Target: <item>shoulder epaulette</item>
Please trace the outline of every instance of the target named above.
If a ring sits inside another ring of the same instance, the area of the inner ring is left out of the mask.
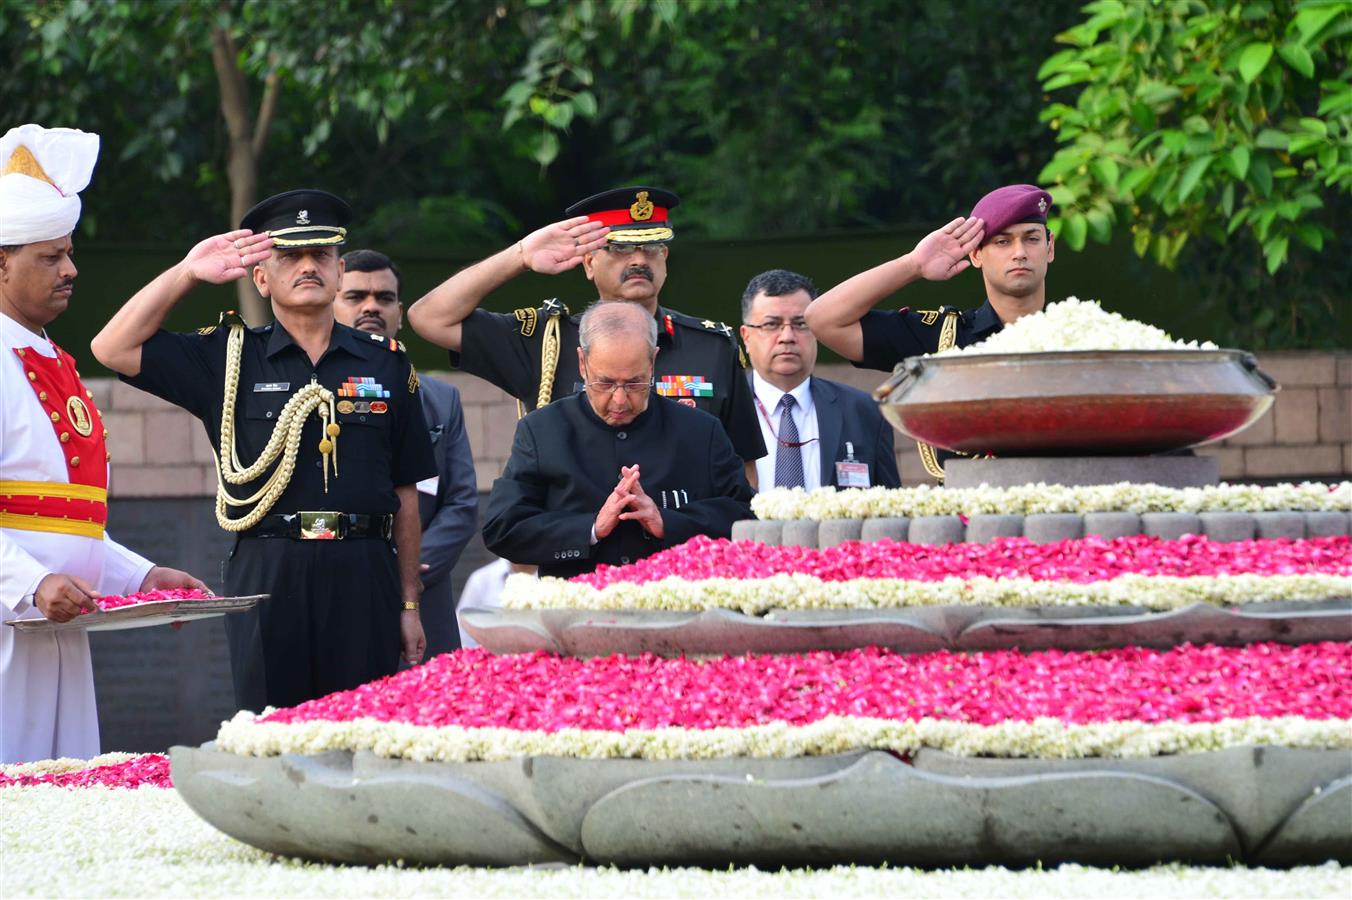
[[[938,323],[940,317],[945,310],[942,308],[935,310],[916,310],[914,313],[920,317],[921,324],[928,326],[933,326]]]
[[[388,338],[378,333],[368,333],[371,340],[380,344],[392,352],[398,351],[405,352],[405,349],[402,343],[392,337]]]
[[[544,301],[540,308],[540,312],[546,316],[561,315],[570,315],[570,311],[567,305],[556,298],[551,298]]]
[[[700,331],[715,333],[735,341],[735,333],[733,328],[725,323],[706,318],[702,320],[676,311],[668,311],[674,323],[682,326]]]
[[[539,307],[524,307],[516,309],[512,313],[518,322],[521,335],[528,338],[533,336],[541,321],[558,316],[570,316],[569,307],[556,298],[550,298],[542,303]]]

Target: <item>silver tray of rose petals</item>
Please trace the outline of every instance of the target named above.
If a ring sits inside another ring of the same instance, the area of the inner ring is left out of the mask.
[[[845,650],[876,645],[904,653],[1022,649],[1090,650],[1134,646],[1162,649],[1188,643],[1239,645],[1260,641],[1293,644],[1325,641],[1352,642],[1352,598],[1251,603],[1226,607],[1199,603],[1166,612],[1131,606],[1073,606],[1010,608],[957,605],[875,610],[780,610],[760,617],[726,609],[691,611],[514,610],[464,607],[458,614],[464,629],[484,648],[496,654],[547,652],[580,657],[650,653],[662,656],[705,656]]]
[[[89,631],[109,631],[148,627],[201,620],[249,610],[271,595],[265,594],[233,597],[210,597],[198,599],[172,599],[151,601],[84,613],[67,622],[56,623],[43,618],[7,620],[4,624],[26,633],[84,630]]]

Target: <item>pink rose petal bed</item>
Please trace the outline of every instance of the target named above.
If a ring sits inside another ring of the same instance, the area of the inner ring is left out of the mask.
[[[260,717],[263,724],[365,719],[434,727],[484,727],[542,731],[744,727],[777,723],[805,725],[832,715],[907,720],[930,718],[985,725],[1050,717],[1067,724],[1114,722],[1214,722],[1231,718],[1296,716],[1313,719],[1352,718],[1352,644],[1330,642],[1293,646],[1263,643],[1240,647],[1186,645],[1163,651],[1129,648],[1096,652],[1006,651],[904,655],[877,649],[786,655],[749,655],[706,660],[615,656],[581,659],[539,653],[500,657],[479,649],[438,656],[421,667]]]
[[[1328,574],[1352,575],[1352,536],[1299,539],[1262,539],[1221,543],[1196,534],[1168,540],[1144,534],[1107,540],[1096,536],[1041,544],[1025,538],[999,538],[985,544],[961,543],[933,546],[883,540],[872,542],[851,541],[821,549],[699,537],[624,567],[605,566],[568,580],[600,589],[613,584],[642,584],[675,577],[690,580],[718,578],[759,579],[778,574],[802,574],[833,582],[872,578],[936,581],[948,578],[1014,578],[1081,583],[1109,580],[1128,574],[1185,577],[1249,574],[1261,575]]]
[[[172,787],[169,758],[161,754],[141,754],[119,762],[102,765],[93,764],[83,767],[66,768],[56,771],[42,771],[42,764],[19,765],[0,768],[0,788],[13,787],[31,787],[44,785],[67,788],[102,787],[115,788]]]
[[[1136,756],[1205,751],[1252,744],[1352,750],[1352,646],[1339,641],[1292,646],[1266,643],[1235,647],[1185,645],[1164,651],[1129,648],[1096,652],[1002,651],[905,655],[877,649],[693,660],[643,656],[582,659],[538,653],[499,657],[480,649],[446,654],[408,671],[290,708],[238,715],[218,732],[218,749],[248,755],[349,750],[420,760],[506,759],[526,755],[653,758],[814,755],[872,748],[905,756],[925,746],[975,756],[1037,757]]]

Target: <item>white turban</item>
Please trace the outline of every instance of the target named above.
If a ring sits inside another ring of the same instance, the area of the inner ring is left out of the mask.
[[[82,211],[78,194],[90,181],[99,151],[99,136],[74,129],[62,128],[47,129],[32,123],[9,129],[0,142],[0,246],[21,245],[61,238],[73,232]]]

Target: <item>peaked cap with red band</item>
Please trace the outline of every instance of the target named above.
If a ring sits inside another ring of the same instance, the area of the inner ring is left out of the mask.
[[[674,238],[674,232],[668,213],[680,203],[679,197],[672,192],[655,187],[637,186],[614,189],[596,194],[570,206],[565,212],[568,217],[587,215],[589,220],[599,222],[609,227],[608,240],[613,243],[643,244],[669,242]]]
[[[1048,211],[1052,204],[1051,194],[1035,185],[1017,184],[1004,186],[990,192],[980,199],[970,213],[970,217],[984,219],[984,232],[983,245],[1014,224],[1025,223],[1046,224]]]

